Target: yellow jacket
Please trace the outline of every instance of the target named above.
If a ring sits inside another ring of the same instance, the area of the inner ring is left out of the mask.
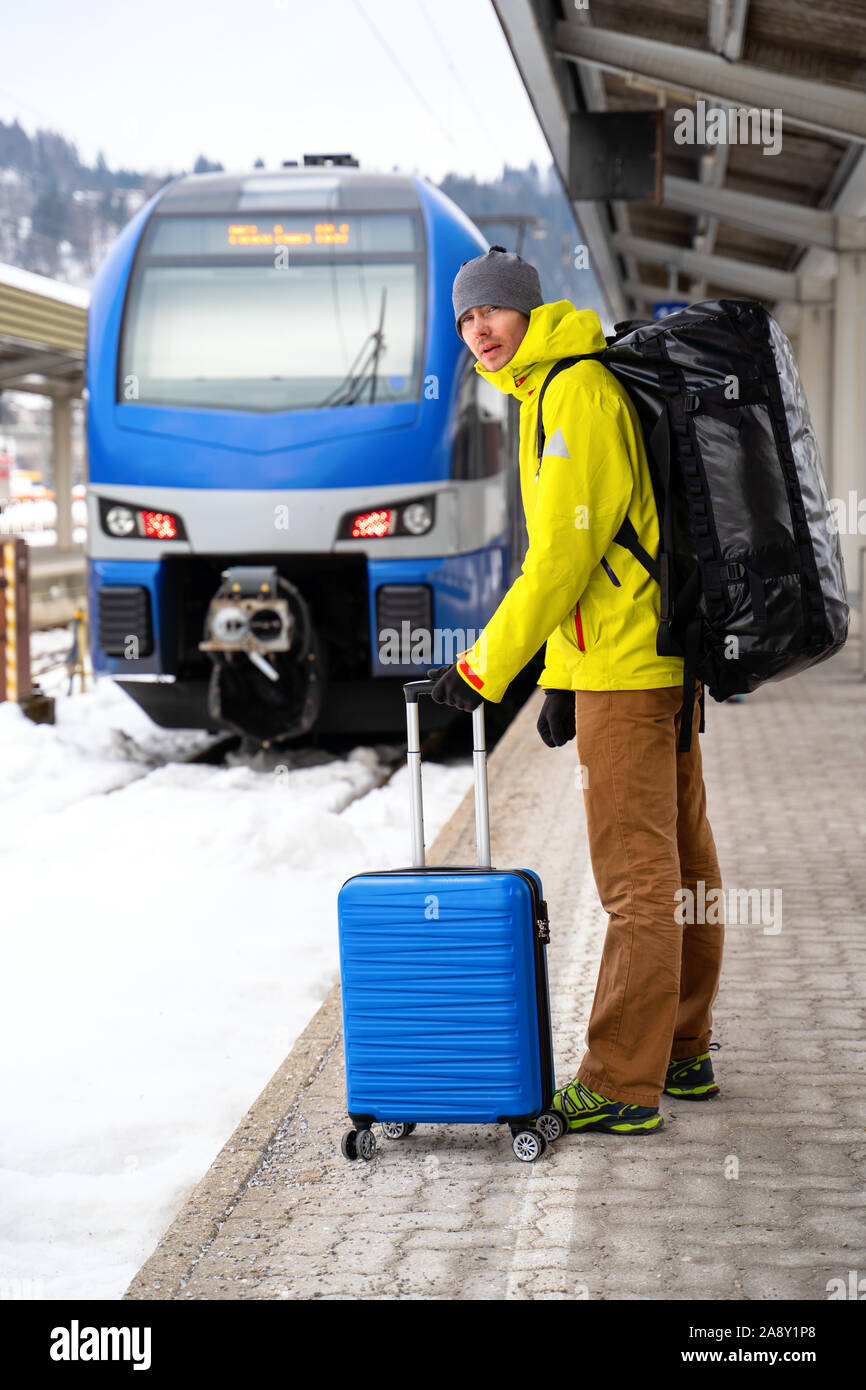
[[[630,552],[612,540],[627,515],[643,547],[655,558],[659,547],[658,518],[640,425],[634,406],[614,376],[597,361],[580,362],[560,372],[544,394],[545,449],[540,470],[537,461],[537,399],[545,377],[558,359],[606,347],[598,315],[563,300],[534,308],[525,335],[513,359],[497,371],[487,372],[476,362],[477,373],[521,402],[519,456],[521,490],[529,543],[522,570],[473,647],[457,660],[461,676],[487,699],[498,703],[513,679],[546,641],[545,663],[539,683],[545,688],[601,691],[669,687],[683,683],[683,658],[657,656],[655,644],[660,615],[660,587]]]

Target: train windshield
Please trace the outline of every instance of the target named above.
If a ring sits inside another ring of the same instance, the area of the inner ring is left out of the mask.
[[[420,396],[424,287],[421,233],[417,217],[409,214],[257,214],[254,222],[223,216],[154,216],[138,256],[125,317],[117,398],[122,401],[183,407],[271,411],[406,401]]]

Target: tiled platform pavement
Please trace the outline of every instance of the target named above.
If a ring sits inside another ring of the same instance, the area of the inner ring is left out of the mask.
[[[708,803],[729,902],[732,889],[781,890],[782,920],[727,926],[725,967],[715,1010],[714,1038],[724,1045],[713,1059],[722,1095],[703,1105],[661,1098],[665,1128],[640,1139],[596,1134],[565,1137],[529,1166],[514,1159],[507,1127],[423,1126],[404,1142],[379,1141],[374,1162],[346,1162],[339,1151],[346,1120],[339,993],[337,987],[130,1286],[127,1299],[606,1299],[826,1300],[828,1280],[866,1274],[864,960],[866,953],[866,685],[857,676],[854,644],[830,662],[730,706],[707,702],[707,728],[702,740]],[[548,751],[534,732],[540,694],[532,699],[489,760],[493,864],[535,867],[542,875],[551,918],[550,972],[558,1082],[573,1076],[581,1054],[605,925],[589,866],[575,746]],[[430,863],[468,863],[474,860],[474,821],[469,797],[427,854]]]

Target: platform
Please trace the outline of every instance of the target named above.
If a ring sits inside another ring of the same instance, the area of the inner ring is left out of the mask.
[[[781,923],[729,925],[714,1027],[720,1097],[702,1105],[661,1097],[665,1128],[647,1137],[579,1134],[561,1139],[534,1165],[516,1161],[505,1126],[422,1126],[402,1142],[379,1141],[372,1163],[342,1159],[339,1142],[346,1125],[339,990],[336,985],[288,1058],[204,1176],[124,1296],[130,1300],[353,1299],[827,1300],[828,1281],[866,1270],[864,1039],[866,876],[866,685],[859,679],[859,645],[852,642],[838,657],[794,679],[765,687],[740,704],[708,705],[702,742],[709,811],[727,892],[756,886],[781,890]],[[605,927],[589,864],[575,744],[549,751],[535,733],[540,694],[533,696],[489,759],[493,864],[532,866],[541,872],[552,923],[549,956],[557,1081],[570,1080],[580,1060]],[[430,863],[474,862],[474,820],[469,796],[427,853]]]

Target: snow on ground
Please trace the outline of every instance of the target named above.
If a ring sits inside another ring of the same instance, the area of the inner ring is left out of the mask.
[[[342,882],[354,873],[409,863],[408,781],[405,766],[386,785],[356,799],[384,773],[375,750],[363,747],[327,764],[258,771],[248,766],[187,765],[170,761],[210,741],[202,734],[162,730],[107,680],[67,699],[63,672],[41,680],[58,697],[56,726],[33,725],[11,704],[0,704],[0,917],[2,923],[0,1213],[0,1284],[8,1297],[117,1299],[246,1110],[272,1076],[337,978],[336,896]],[[424,765],[425,829],[428,846],[472,784],[471,762]]]

